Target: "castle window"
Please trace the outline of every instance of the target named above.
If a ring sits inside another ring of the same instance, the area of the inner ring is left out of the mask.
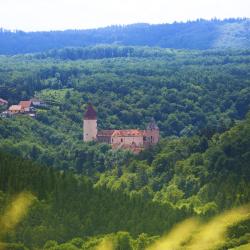
[[[123,142],[123,138],[121,138],[121,142]]]

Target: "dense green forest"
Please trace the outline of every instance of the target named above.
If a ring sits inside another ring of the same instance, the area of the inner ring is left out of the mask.
[[[2,236],[0,231],[0,241],[8,242],[4,249],[68,250],[93,249],[104,239],[112,239],[116,249],[124,249],[142,250],[146,248],[184,219],[194,216],[199,217],[204,223],[225,210],[241,206],[250,202],[250,65],[250,50],[180,50],[130,46],[108,45],[60,49],[30,54],[0,57],[0,98],[8,99],[9,105],[35,97],[44,100],[47,105],[37,109],[36,118],[20,115],[0,118],[0,226],[1,217],[15,195],[23,191],[30,191],[36,198],[27,215],[14,229]],[[136,155],[124,150],[113,151],[108,144],[86,143],[82,142],[82,117],[88,102],[92,102],[98,113],[98,125],[100,129],[127,128],[144,128],[152,116],[160,127],[161,139],[157,145]],[[246,220],[232,226],[227,233],[225,242],[221,249],[227,249],[249,243],[250,221]]]
[[[136,236],[142,233],[146,233],[152,235],[157,235],[169,229],[173,224],[193,213],[185,208],[179,209],[169,204],[160,205],[147,199],[143,199],[139,197],[130,197],[120,191],[110,191],[105,188],[93,188],[92,184],[87,178],[67,173],[61,173],[56,171],[51,168],[42,167],[28,161],[8,155],[0,154],[0,160],[1,164],[0,168],[1,188],[1,204],[7,203],[9,195],[25,190],[31,191],[38,198],[29,214],[28,218],[19,225],[16,231],[6,236],[7,241],[11,241],[22,242],[29,247],[42,247],[47,240],[54,240],[61,242],[77,237],[84,237],[110,233],[120,231],[129,231],[132,235]],[[152,221],[151,214],[154,214],[154,221]]]
[[[142,23],[123,26],[112,26],[104,28],[85,30],[71,30],[61,31],[39,32],[29,32],[17,31],[13,32],[2,29],[0,32],[0,54],[14,54],[38,52],[66,47],[87,46],[99,44],[137,45],[138,46],[157,46],[166,48],[185,49],[223,49],[228,48],[241,49],[245,49],[250,47],[249,29],[250,25],[249,19],[235,19],[230,19],[220,20],[214,19],[209,21],[202,19],[195,21],[183,23],[179,23],[152,25]]]
[[[236,125],[228,131],[220,135],[216,134],[209,140],[203,136],[201,137],[195,136],[188,138],[164,139],[152,150],[145,151],[126,165],[107,171],[101,175],[99,180],[96,184],[97,187],[102,186],[107,187],[112,190],[124,190],[129,194],[142,194],[147,197],[151,197],[155,201],[168,204],[169,203],[175,204],[179,207],[186,205],[193,208],[197,213],[207,215],[215,214],[219,211],[234,206],[238,206],[249,202],[250,194],[250,171],[249,167],[250,155],[250,115],[246,120]]]
[[[117,249],[144,249],[177,222],[194,215],[200,216],[205,221],[224,209],[249,203],[250,195],[249,165],[250,139],[250,116],[247,119],[220,135],[214,135],[210,141],[204,141],[204,137],[182,138],[163,141],[152,151],[135,156],[128,166],[124,165],[117,166],[113,169],[102,174],[96,184],[86,177],[69,172],[59,172],[55,169],[37,165],[32,162],[3,153],[0,154],[0,176],[1,204],[0,211],[4,212],[4,208],[14,194],[24,190],[31,191],[37,198],[28,215],[18,226],[15,231],[10,232],[4,237],[5,242],[22,242],[22,244],[10,244],[8,249],[24,249],[24,245],[32,249],[39,249],[43,246],[47,249],[93,249],[107,233],[117,243]],[[232,247],[249,242],[250,221],[246,220],[239,225],[235,225],[229,230],[225,247]]]
[[[82,118],[87,102],[91,101],[96,107],[98,114],[98,128],[144,128],[152,116],[157,122],[163,137],[202,135],[209,139],[214,133],[220,133],[230,128],[238,120],[243,119],[249,109],[250,101],[249,81],[250,77],[249,65],[250,59],[250,51],[178,51],[166,49],[151,49],[147,48],[102,46],[98,47],[57,51],[57,56],[65,52],[66,58],[71,58],[71,54],[75,53],[78,60],[61,59],[51,55],[42,59],[37,59],[35,55],[31,55],[0,58],[0,80],[1,98],[7,99],[11,105],[35,96],[47,101],[48,107],[38,110],[36,121],[26,117],[14,117],[10,119],[1,119],[0,126],[1,149],[31,159],[35,159],[39,163],[64,169],[72,168],[79,172],[91,172],[96,169],[102,171],[128,158],[128,153],[120,152],[118,158],[107,145],[90,145],[82,143]],[[100,57],[107,54],[124,53],[129,50],[134,52],[135,57],[125,57],[81,60],[82,53],[87,53],[91,58]]]

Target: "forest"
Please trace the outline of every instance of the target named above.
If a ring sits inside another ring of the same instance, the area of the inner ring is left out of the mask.
[[[42,249],[55,250],[102,249],[102,244],[108,245],[111,241],[115,250],[147,250],[159,241],[164,234],[171,234],[176,225],[185,225],[186,219],[192,218],[189,225],[208,224],[229,210],[249,204],[250,200],[250,70],[250,51],[246,49],[228,50],[181,50],[135,46],[107,45],[92,46],[56,49],[32,54],[0,56],[0,98],[6,99],[10,105],[36,97],[46,102],[46,106],[37,108],[36,118],[20,115],[9,117],[0,117],[0,228],[3,224],[7,229],[0,232],[0,248],[12,250]],[[111,150],[110,145],[92,142],[86,144],[82,140],[82,119],[88,101],[94,104],[98,114],[98,125],[100,129],[138,128],[143,129],[151,118],[155,119],[160,129],[161,139],[157,145],[136,155],[124,150]],[[248,216],[232,223],[216,248],[210,249],[229,249],[250,244],[250,226],[249,207],[240,211],[247,211]],[[4,224],[5,213],[24,191],[24,198],[30,197],[30,206],[22,219],[11,227]],[[187,240],[184,244],[193,244]]]
[[[23,242],[18,244],[10,243],[7,249],[23,249],[27,247],[34,249],[90,249],[99,244],[104,235],[111,238],[117,245],[115,249],[145,249],[161,235],[169,230],[175,223],[195,215],[205,222],[223,210],[249,203],[250,193],[249,179],[250,141],[250,116],[246,120],[220,135],[214,135],[211,140],[206,143],[203,138],[182,138],[169,141],[162,141],[151,154],[145,151],[142,155],[134,156],[128,166],[124,165],[117,166],[112,170],[104,172],[96,183],[88,177],[80,175],[76,175],[72,172],[59,172],[53,168],[39,165],[29,160],[25,160],[5,153],[0,154],[1,212],[15,194],[24,190],[32,192],[36,198],[30,212],[14,231],[8,232],[5,236],[5,242]],[[249,242],[250,221],[248,216],[242,223],[234,224],[227,233],[227,237],[220,249],[228,249]]]
[[[142,23],[127,25],[115,25],[103,28],[83,30],[72,30],[58,31],[36,32],[10,31],[2,28],[0,31],[0,54],[10,55],[26,53],[43,52],[52,49],[57,49],[67,47],[74,47],[91,46],[99,44],[106,44],[133,46],[144,46],[168,48],[181,49],[198,49],[202,50],[211,49],[250,49],[249,27],[250,23],[249,18],[231,18],[223,20],[214,19],[210,20],[199,19],[195,21],[181,22],[175,22],[171,24],[159,24],[151,25],[146,23]]]

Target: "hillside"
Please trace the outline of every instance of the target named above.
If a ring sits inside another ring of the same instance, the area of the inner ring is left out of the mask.
[[[144,128],[152,116],[157,122],[163,138],[167,136],[182,136],[203,135],[209,138],[215,133],[220,133],[230,128],[238,120],[243,119],[249,109],[250,102],[249,93],[249,51],[221,52],[222,51],[204,52],[179,51],[164,49],[133,48],[116,47],[93,47],[81,50],[75,49],[65,50],[64,59],[59,58],[64,51],[57,51],[58,59],[50,56],[38,60],[37,55],[6,57],[1,57],[0,74],[0,80],[1,98],[7,99],[10,104],[15,104],[22,100],[28,100],[35,95],[49,103],[47,108],[38,110],[36,121],[25,117],[18,117],[0,120],[0,148],[27,158],[34,159],[41,163],[58,167],[65,169],[72,168],[78,171],[91,171],[95,169],[106,169],[110,163],[115,164],[112,154],[106,154],[109,150],[108,145],[98,145],[98,150],[93,146],[82,143],[82,118],[87,102],[92,101],[98,112],[98,125],[100,129],[109,128]],[[88,56],[104,56],[108,53],[126,52],[128,49],[133,50],[134,57],[127,57],[95,59],[81,59],[81,51],[88,52]],[[73,53],[80,58],[76,60],[66,59]],[[119,161],[123,161],[126,157],[122,152]]]
[[[240,19],[212,20],[208,21],[200,19],[196,21],[184,23],[162,24],[157,25],[141,24],[136,24],[124,26],[112,26],[104,28],[85,30],[72,30],[44,32],[25,32],[19,31],[13,32],[2,30],[0,33],[0,54],[15,54],[39,52],[66,47],[72,47],[87,46],[101,44],[111,44],[141,46],[156,46],[165,48],[186,49],[232,49],[245,49],[250,47],[250,23],[249,19]]]
[[[220,247],[213,250],[227,249],[247,245],[250,241],[249,207],[250,197],[250,174],[249,170],[250,154],[250,50],[180,50],[134,46],[100,45],[74,48],[65,48],[30,54],[10,56],[0,56],[0,98],[6,99],[10,105],[35,97],[44,101],[46,105],[37,108],[35,118],[20,114],[0,117],[0,247],[10,250],[91,250],[101,243],[109,244],[104,240],[111,240],[114,244],[114,250],[146,250],[166,233],[175,232],[176,225],[186,225],[185,219],[192,217],[190,226],[204,230],[209,226],[220,226],[226,210],[231,209],[233,222],[224,227]],[[82,118],[88,102],[92,103],[97,111],[99,129],[139,128],[143,129],[153,116],[160,128],[161,140],[157,145],[136,155],[124,150],[111,150],[110,145],[93,142],[84,143],[82,139]],[[32,193],[32,205],[23,218],[13,222],[8,230],[8,211],[18,195],[22,195],[23,191]],[[187,236],[195,237],[197,231],[188,230]],[[185,242],[180,243],[183,249],[183,244],[193,245],[188,237]],[[206,234],[199,238],[206,240]],[[1,228],[4,223],[6,230]]]
[[[69,172],[63,173],[11,155],[0,153],[0,201],[0,212],[4,210],[14,194],[24,190],[32,192],[37,198],[25,219],[17,226],[16,230],[5,234],[4,241],[8,243],[6,249],[25,250],[24,245],[30,249],[48,249],[52,250],[71,249],[93,249],[105,238],[112,239],[117,249],[126,250],[144,250],[165,232],[170,230],[175,223],[194,215],[199,215],[203,224],[210,221],[213,216],[228,208],[246,204],[250,199],[249,175],[250,128],[249,115],[247,119],[221,135],[215,135],[208,143],[204,142],[204,138],[183,138],[164,141],[150,153],[146,152],[136,157],[127,165],[119,165],[101,175],[95,186],[88,178],[73,174]],[[232,248],[249,242],[249,215],[240,223],[226,222],[231,225],[227,230],[226,238],[221,243],[224,249]],[[156,194],[152,201],[152,193]]]
[[[197,213],[207,215],[215,214],[222,210],[227,209],[233,206],[238,206],[249,202],[250,196],[250,171],[249,167],[250,153],[250,116],[248,115],[247,119],[241,122],[222,134],[216,134],[209,140],[204,137],[199,137],[168,139],[162,140],[157,147],[152,150],[146,151],[125,165],[107,171],[101,175],[96,185],[107,187],[112,190],[125,190],[126,193],[139,194],[150,197],[155,201],[161,202],[166,204],[171,203],[181,207],[186,205],[194,208]]]
[[[132,198],[120,192],[112,192],[104,188],[93,188],[91,182],[86,178],[68,173],[61,173],[50,168],[42,167],[28,161],[8,155],[0,153],[0,197],[1,201],[0,206],[0,211],[3,211],[4,206],[11,200],[11,195],[24,191],[31,191],[37,198],[29,215],[17,228],[15,233],[12,231],[6,239],[13,242],[21,242],[33,249],[37,247],[41,248],[48,240],[55,240],[59,242],[64,242],[73,238],[91,236],[111,233],[119,231],[129,231],[133,236],[137,236],[144,232],[150,235],[157,235],[169,229],[176,222],[184,218],[191,213],[184,209],[179,209],[169,205],[160,205],[152,201],[136,197]],[[154,214],[154,223],[151,219],[152,214]]]

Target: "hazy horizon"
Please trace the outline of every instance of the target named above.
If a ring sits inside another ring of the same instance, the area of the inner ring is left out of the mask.
[[[96,29],[100,29],[115,26],[125,26],[141,24],[155,25],[170,24],[177,23],[181,23],[194,22],[200,20],[211,21],[215,19],[221,21],[229,19],[250,19],[250,18],[244,17],[232,17],[222,18],[220,19],[215,17],[213,18],[207,19],[201,18],[197,18],[193,20],[175,21],[171,22],[157,23],[152,23],[140,22],[124,24],[112,24],[104,26],[101,26],[89,28],[70,28],[60,29],[42,30],[33,30],[15,29],[7,29],[4,27],[0,27],[0,29],[5,30],[3,31],[19,32],[17,31],[26,32],[43,32],[58,31],[77,30],[85,30]]]
[[[98,0],[87,1],[81,0],[21,0],[2,0],[0,4],[0,28],[11,30],[34,31],[66,30],[75,29],[87,29],[100,28],[115,25],[126,25],[138,23],[160,24],[167,23],[194,21],[198,19],[210,20],[216,18],[220,20],[230,18],[250,18],[250,1],[246,0],[202,0],[190,0],[186,1],[180,0],[173,2],[169,0],[133,0],[127,0],[126,2],[121,0],[108,0],[104,1]]]

